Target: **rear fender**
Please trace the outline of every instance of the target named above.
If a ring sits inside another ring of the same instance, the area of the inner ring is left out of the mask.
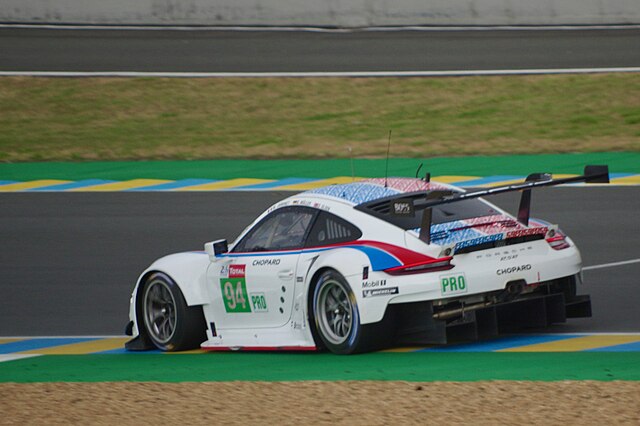
[[[367,255],[357,250],[345,248],[332,250],[325,253],[316,254],[315,258],[309,254],[303,254],[302,262],[312,263],[306,273],[306,298],[309,311],[311,313],[312,300],[317,278],[324,271],[330,269],[337,271],[345,278],[354,293],[359,309],[361,323],[364,324],[377,322],[383,319],[388,303],[388,297],[363,298],[363,282],[389,277],[386,273],[372,271],[371,263]]]

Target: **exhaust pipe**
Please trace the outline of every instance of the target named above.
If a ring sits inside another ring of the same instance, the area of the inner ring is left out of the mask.
[[[506,290],[509,295],[513,297],[520,295],[524,290],[526,283],[524,280],[517,280],[519,281],[515,281],[507,283]]]
[[[487,301],[452,309],[439,312],[433,314],[433,318],[437,320],[446,320],[458,316],[462,316],[466,312],[470,312],[492,305],[512,300],[524,292],[526,284],[526,280],[518,280],[507,283],[505,290],[498,295],[492,300]]]
[[[515,280],[507,283],[505,290],[496,297],[496,303],[508,302],[513,300],[523,293],[527,284],[525,280]]]
[[[445,320],[454,317],[463,315],[465,312],[469,312],[477,310],[488,306],[492,304],[491,300],[479,303],[449,310],[443,311],[433,314],[433,318],[439,320]]]

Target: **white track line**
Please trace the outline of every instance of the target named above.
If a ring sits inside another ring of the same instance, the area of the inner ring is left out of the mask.
[[[88,24],[84,25],[70,24],[31,24],[7,23],[0,24],[0,28],[31,29],[76,30],[107,30],[164,31],[232,31],[255,32],[304,32],[331,33],[388,32],[412,31],[417,32],[454,31],[547,31],[560,30],[564,31],[595,30],[623,30],[640,29],[640,25],[635,24],[623,25],[553,25],[511,26],[507,25],[485,26],[425,26],[421,25],[399,26],[381,26],[350,28],[339,28],[304,26],[211,26],[185,25],[181,26],[173,25],[96,25]]]
[[[65,335],[48,335],[28,336],[22,335],[24,336],[0,336],[0,339],[17,339],[21,340],[28,339],[50,339],[48,338],[57,339],[72,339],[77,338],[84,339],[88,338],[95,339],[101,339],[124,338],[128,338],[131,336],[121,335]]]
[[[631,264],[640,263],[640,258],[636,259],[635,259],[624,261],[610,263],[598,265],[583,267],[583,271],[585,271],[601,269],[619,266],[622,266]]]
[[[0,362],[5,362],[23,359],[41,356],[42,355],[36,354],[0,354]]]
[[[626,73],[640,73],[640,67],[618,67],[616,68],[575,68],[553,69],[491,70],[432,71],[366,71],[344,72],[147,72],[125,71],[94,71],[88,72],[66,71],[0,71],[0,76],[60,77],[146,77],[169,78],[311,78],[341,77],[356,78],[394,77],[449,77],[482,76],[529,75],[566,74]]]

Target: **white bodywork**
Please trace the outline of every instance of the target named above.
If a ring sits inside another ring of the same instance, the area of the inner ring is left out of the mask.
[[[505,289],[508,282],[523,280],[529,285],[581,273],[581,260],[579,252],[571,240],[567,238],[568,248],[555,251],[544,238],[520,244],[455,255],[451,261],[453,268],[449,270],[405,275],[393,275],[373,267],[371,257],[362,250],[351,247],[336,247],[233,254],[233,248],[251,228],[272,211],[294,205],[309,206],[332,213],[356,225],[363,232],[359,241],[382,242],[436,258],[442,257],[443,245],[427,244],[420,240],[415,232],[404,230],[353,208],[353,203],[322,194],[302,193],[279,202],[266,211],[231,244],[229,253],[216,257],[201,251],[170,255],[157,260],[141,275],[131,297],[130,310],[134,338],[140,333],[136,309],[138,288],[150,272],[164,272],[178,284],[189,306],[202,306],[207,326],[207,339],[201,346],[205,348],[314,348],[316,344],[309,323],[308,300],[317,272],[327,268],[334,269],[344,276],[355,295],[361,324],[375,323],[382,319],[389,304],[462,298],[472,299],[474,295]],[[233,290],[232,299],[225,301],[225,290]],[[233,312],[228,312],[230,300],[234,303]],[[362,276],[366,267],[369,276]],[[493,205],[502,214],[508,214]]]

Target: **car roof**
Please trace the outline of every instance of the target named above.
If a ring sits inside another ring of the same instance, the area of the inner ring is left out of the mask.
[[[458,187],[436,182],[427,182],[421,179],[413,178],[373,178],[356,181],[352,183],[332,185],[306,191],[298,195],[307,196],[315,196],[322,195],[338,199],[346,202],[352,205],[356,205],[388,197],[409,193],[438,190],[446,190],[461,191]]]

